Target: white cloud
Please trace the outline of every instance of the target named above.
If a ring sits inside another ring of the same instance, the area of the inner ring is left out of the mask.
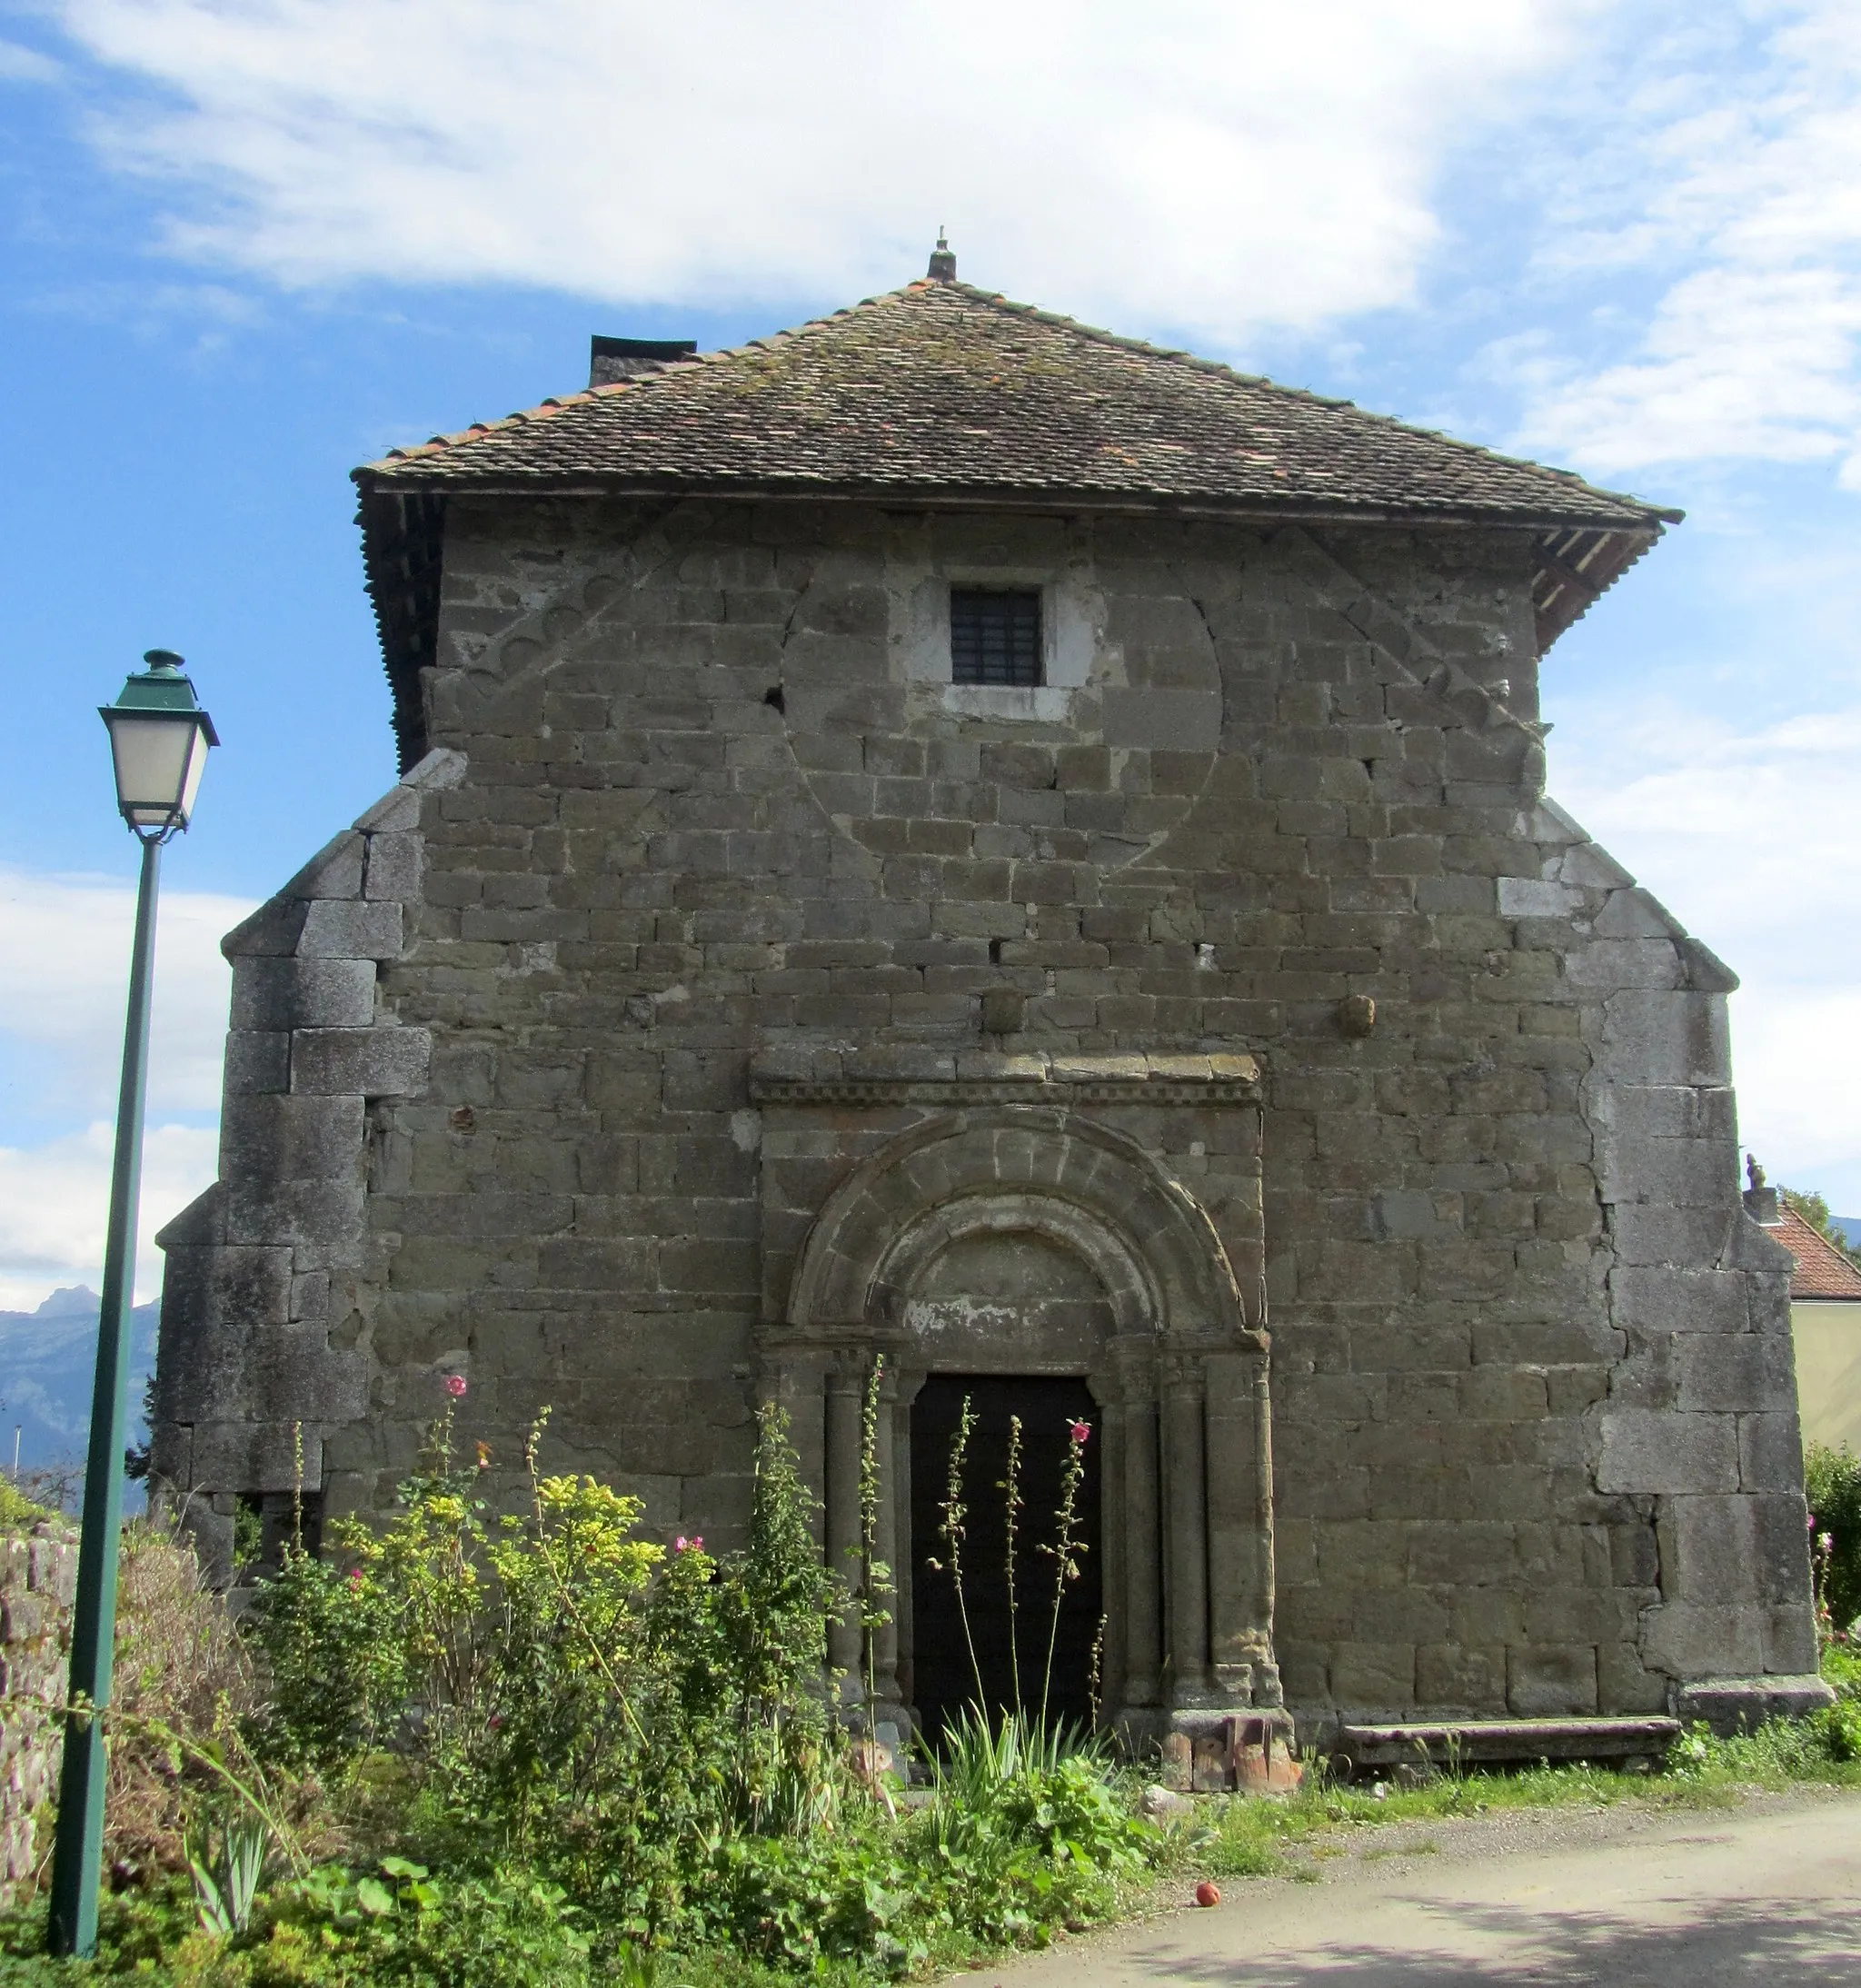
[[[1762,1158],[1773,1180],[1824,1193],[1839,1214],[1861,1216],[1861,1144],[1855,1128],[1861,1124],[1861,1060],[1848,1051],[1861,1037],[1861,991],[1771,987],[1759,980],[1734,997],[1733,1025],[1742,1141]]]
[[[32,1309],[55,1287],[83,1283],[95,1291],[101,1282],[114,1132],[108,1122],[99,1121],[82,1130],[30,1148],[0,1146],[0,1309]],[[161,1289],[162,1257],[152,1242],[154,1232],[205,1188],[216,1175],[217,1134],[211,1128],[162,1123],[149,1128],[144,1136],[135,1283],[137,1303],[153,1298]]]
[[[1581,762],[1557,767],[1556,791],[1657,895],[1671,890],[1670,906],[1707,943],[1753,949],[1761,939],[1770,969],[1816,979],[1861,981],[1861,870],[1853,860],[1856,810],[1855,765],[1861,755],[1861,707],[1797,715],[1747,731],[1681,708],[1656,706],[1622,714],[1607,728],[1593,711],[1577,718],[1590,743]]]
[[[1551,200],[1570,220],[1551,227],[1538,260],[1567,304],[1569,284],[1600,274],[1611,288],[1593,333],[1628,355],[1597,366],[1543,339],[1491,353],[1501,367],[1514,361],[1530,403],[1521,430],[1523,446],[1575,459],[1602,473],[1708,457],[1792,461],[1846,459],[1842,481],[1861,488],[1861,11],[1848,0],[1798,0],[1705,16],[1710,26],[1651,36],[1622,80],[1615,130],[1601,124],[1599,102],[1575,134],[1571,175]],[[1624,277],[1633,271],[1657,279],[1638,324]],[[1649,18],[1673,23],[1674,12],[1656,6]]]
[[[48,83],[57,80],[62,73],[57,64],[37,51],[10,41],[0,40],[0,81],[14,81],[32,83]]]
[[[59,1285],[83,1282],[96,1289],[101,1273],[134,905],[134,887],[104,877],[46,875],[0,866],[0,1039],[15,1106],[35,1128],[48,1118],[62,1128],[50,1138],[0,1122],[0,1309],[29,1308]],[[152,1235],[214,1177],[217,1134],[212,1124],[176,1122],[179,1116],[212,1118],[217,1114],[231,971],[218,951],[219,938],[254,908],[244,899],[170,890],[160,900],[136,1282],[139,1300],[160,1288],[160,1259]]]
[[[1861,1208],[1861,868],[1854,860],[1855,766],[1861,752],[1861,705],[1799,715],[1745,732],[1683,706],[1648,705],[1633,711],[1577,711],[1566,729],[1587,741],[1580,756],[1566,755],[1554,767],[1553,791],[1698,937],[1722,955],[1744,982],[1733,1003],[1734,1064],[1743,1140],[1761,1156],[1774,1178],[1822,1190],[1847,1214]]]
[[[687,302],[852,295],[919,273],[933,227],[949,223],[964,273],[1066,308],[1232,337],[1254,324],[1312,326],[1339,314],[1407,302],[1438,234],[1431,185],[1453,151],[1537,93],[1607,0],[1421,0],[1397,9],[1379,0],[1160,0],[1136,15],[1120,0],[907,0],[881,9],[821,0],[776,9],[747,0],[701,0],[675,8],[610,0],[538,0],[520,9],[481,0],[58,0],[64,29],[93,59],[161,86],[165,100],[101,113],[95,131],[118,162],[177,187],[170,240],[184,252],[302,285],[353,279],[529,282],[615,299]]]
[[[135,896],[134,885],[104,877],[46,875],[0,865],[0,1039],[31,1050],[41,1086],[36,1104],[65,1107],[85,1116],[114,1109],[122,1050]],[[152,1110],[216,1112],[231,971],[218,950],[220,938],[254,908],[249,900],[169,889],[160,896],[151,1041],[149,1100]]]
[[[72,1128],[51,1138],[23,1138],[15,1124],[0,1127],[0,1310],[28,1310],[59,1284],[88,1284],[95,1291],[102,1273],[115,1106],[129,981],[129,943],[135,921],[135,889],[111,877],[54,877],[0,866],[0,1044],[23,1109],[35,1123],[61,1118]],[[139,1301],[161,1289],[161,1258],[152,1235],[213,1179],[219,1136],[211,1123],[177,1123],[172,1115],[217,1115],[231,971],[219,952],[220,938],[254,910],[249,900],[197,890],[164,890],[155,926],[155,994],[149,1032],[149,1127],[145,1132],[135,1279]]]

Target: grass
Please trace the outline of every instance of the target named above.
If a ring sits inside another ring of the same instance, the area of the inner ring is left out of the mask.
[[[1832,1711],[1725,1740],[1697,1728],[1681,1736],[1658,1772],[1633,1774],[1586,1764],[1444,1772],[1415,1785],[1395,1781],[1339,1784],[1319,1767],[1294,1794],[1281,1798],[1203,1797],[1165,1831],[1157,1868],[1120,1879],[1110,1919],[1126,1918],[1182,1903],[1185,1879],[1319,1881],[1328,1862],[1442,1854],[1425,1825],[1510,1812],[1638,1807],[1692,1811],[1732,1806],[1749,1793],[1802,1787],[1861,1788],[1861,1656],[1840,1642],[1825,1652],[1824,1673],[1839,1695]],[[612,1988],[776,1988],[799,1977],[731,1951],[712,1950],[651,1956],[626,1954],[612,1975]],[[36,1988],[76,1976],[77,1971],[25,1957],[32,1945],[21,1914],[1,1915],[0,1983]],[[984,1965],[1003,1956],[1003,1948],[952,1933],[935,1940],[917,1973],[938,1975]],[[876,1979],[855,1963],[822,1961],[807,1979],[847,1988]],[[1149,1773],[1126,1769],[1115,1775],[1125,1800],[1134,1802]],[[114,1967],[98,1973],[133,1971],[137,1961],[133,1936]],[[173,1911],[188,1918],[192,1902],[177,1890]],[[971,1779],[1001,1762],[970,1759]],[[188,1988],[213,1988],[210,1975],[187,1976]],[[161,1971],[154,1981],[180,1983],[184,1973]],[[107,1900],[106,1921],[132,1902]],[[43,1907],[30,1907],[35,1927]]]
[[[1753,1733],[1721,1740],[1698,1727],[1680,1737],[1657,1773],[1631,1774],[1587,1764],[1448,1773],[1411,1787],[1394,1782],[1343,1784],[1313,1773],[1295,1794],[1275,1800],[1208,1796],[1172,1829],[1169,1873],[1229,1878],[1269,1877],[1315,1880],[1321,1864],[1357,1850],[1359,1832],[1506,1812],[1567,1808],[1596,1810],[1629,1804],[1658,1808],[1693,1809],[1729,1807],[1747,1793],[1807,1785],[1861,1788],[1861,1758],[1842,1759],[1838,1716],[1769,1725]],[[1861,1710],[1861,1661],[1835,1648],[1824,1670],[1844,1699]],[[1402,1846],[1400,1854],[1438,1854],[1439,1844],[1425,1841]],[[1376,1845],[1362,1852],[1370,1858],[1399,1854],[1395,1846]]]
[[[1440,1854],[1442,1845],[1428,1838],[1399,1843],[1376,1840],[1387,1829],[1500,1813],[1558,1809],[1592,1810],[1627,1804],[1677,1809],[1724,1808],[1750,1792],[1806,1785],[1861,1788],[1861,1760],[1836,1760],[1823,1722],[1806,1720],[1721,1741],[1698,1729],[1682,1737],[1660,1772],[1638,1775],[1584,1764],[1442,1774],[1419,1785],[1369,1782],[1341,1785],[1319,1771],[1293,1794],[1282,1798],[1204,1797],[1168,1834],[1159,1872],[1121,1884],[1116,1919],[1179,1903],[1185,1878],[1320,1880],[1325,1863],[1356,1854],[1368,1862],[1400,1855]],[[799,1977],[737,1953],[715,1950],[629,1958],[612,1977],[613,1988],[790,1988]],[[940,1976],[1000,1960],[1003,1949],[953,1935],[936,1943],[920,1973]],[[20,1952],[16,1926],[13,1941],[0,1942],[0,1984],[17,1979],[26,1988],[66,1978],[45,1963],[8,1962],[3,1947]],[[821,1962],[809,1980],[851,1988],[876,1978],[851,1963]],[[1835,1683],[1861,1685],[1861,1664]]]

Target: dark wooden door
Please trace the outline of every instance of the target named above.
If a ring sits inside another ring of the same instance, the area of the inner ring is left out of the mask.
[[[1030,1713],[1039,1712],[1050,1635],[1053,1645],[1049,1714],[1090,1722],[1091,1656],[1102,1610],[1099,1413],[1083,1379],[940,1374],[927,1380],[912,1404],[911,1437],[914,1698],[928,1737],[977,1698],[976,1668],[991,1716],[1013,1704],[1017,1652],[1021,1705]],[[1077,1504],[1078,1578],[1065,1584],[1055,1633],[1056,1556],[1039,1549],[1058,1540],[1056,1516],[1072,1423],[1090,1426]],[[942,1536],[951,1446],[966,1397],[976,1418],[962,1476],[962,1499],[967,1507],[961,1560],[968,1635]],[[1012,1418],[1022,1422],[1020,1486],[1012,1619],[1009,1605],[1005,1483]]]

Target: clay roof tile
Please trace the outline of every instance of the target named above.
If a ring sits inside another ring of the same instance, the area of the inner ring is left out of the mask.
[[[1783,1208],[1781,1223],[1766,1230],[1788,1250],[1796,1262],[1790,1287],[1792,1299],[1843,1299],[1861,1301],[1861,1269],[1792,1208]]]
[[[1449,519],[1656,533],[1674,514],[1554,471],[1362,411],[1348,402],[1285,387],[1178,351],[1110,333],[960,283],[918,282],[831,316],[728,351],[676,361],[622,383],[551,398],[535,408],[386,456],[355,472],[364,488],[466,492],[602,487],[777,493],[798,483],[879,497],[943,494],[996,501],[1047,493],[1117,505]]]

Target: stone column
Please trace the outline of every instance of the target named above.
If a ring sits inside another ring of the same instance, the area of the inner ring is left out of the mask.
[[[851,1355],[837,1359],[826,1377],[825,1447],[826,1451],[825,1545],[828,1568],[851,1585],[857,1578],[860,1530],[859,1486],[861,1440],[862,1387],[859,1363]],[[853,1690],[860,1667],[861,1631],[851,1609],[848,1620],[829,1628],[829,1660],[831,1667],[846,1674],[848,1690]]]
[[[1129,1708],[1158,1704],[1161,1665],[1159,1498],[1159,1489],[1157,1412],[1149,1372],[1128,1372],[1123,1431],[1126,1678],[1123,1701]]]
[[[915,1704],[916,1684],[914,1653],[915,1585],[921,1548],[914,1536],[911,1506],[912,1481],[911,1407],[926,1377],[921,1370],[901,1370],[895,1378],[896,1398],[891,1410],[893,1435],[893,1479],[891,1503],[893,1515],[895,1555],[892,1575],[897,1590],[892,1605],[896,1619],[898,1695],[902,1705]]]
[[[1128,1527],[1120,1522],[1126,1511],[1125,1481],[1125,1407],[1121,1402],[1100,1400],[1098,1417],[1100,1450],[1101,1536],[1098,1549],[1102,1556],[1101,1577],[1105,1625],[1100,1663],[1100,1716],[1114,1719],[1123,1705],[1123,1688],[1128,1670]]]
[[[889,1362],[881,1378],[874,1441],[878,1489],[874,1556],[891,1570],[891,1594],[881,1598],[889,1618],[874,1634],[874,1697],[880,1707],[891,1708],[898,1705],[899,1618],[898,1606],[900,1587],[898,1503],[897,1380]]]
[[[1167,1488],[1170,1697],[1175,1705],[1196,1705],[1207,1701],[1209,1684],[1208,1536],[1205,1463],[1203,1374],[1199,1357],[1175,1358],[1166,1378],[1163,1425],[1165,1481]]]
[[[1209,1356],[1206,1360],[1209,1602],[1211,1653],[1216,1690],[1229,1702],[1243,1705],[1255,1702],[1255,1671],[1270,1657],[1272,1597],[1270,1455],[1265,1354],[1248,1352]]]

